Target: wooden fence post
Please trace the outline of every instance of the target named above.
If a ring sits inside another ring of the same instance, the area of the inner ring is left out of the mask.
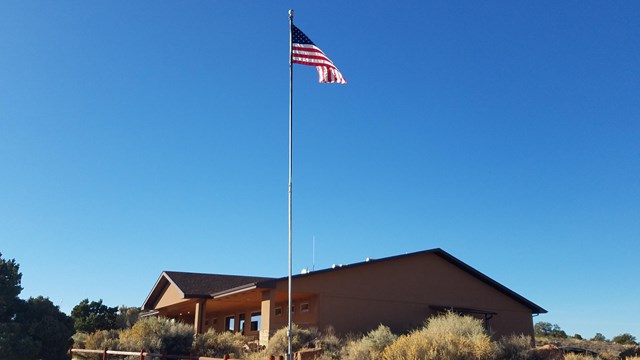
[[[69,358],[70,360],[72,359],[73,347],[74,346],[70,346],[68,352]]]
[[[103,352],[103,360],[108,360],[108,352],[107,354],[108,348],[105,348]]]
[[[140,360],[144,360],[145,356],[144,355],[144,349],[142,349],[140,353]]]
[[[228,360],[229,358],[228,354],[224,354],[223,359],[224,360]]]

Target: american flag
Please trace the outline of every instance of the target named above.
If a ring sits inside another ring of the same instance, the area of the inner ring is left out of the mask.
[[[294,25],[292,25],[292,62],[299,64],[311,66],[316,66],[319,76],[319,83],[335,83],[346,84],[346,81],[340,72],[329,58],[299,29]]]

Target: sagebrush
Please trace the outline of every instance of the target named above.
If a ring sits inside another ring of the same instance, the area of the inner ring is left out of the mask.
[[[152,352],[181,355],[187,355],[191,352],[192,344],[194,339],[192,326],[184,323],[163,317],[148,317],[137,321],[135,325],[130,329],[123,330],[120,334],[120,349],[130,351],[139,351],[143,349],[147,351]]]
[[[247,341],[245,337],[239,333],[225,332],[217,332],[210,328],[208,331],[195,337],[193,344],[193,352],[201,356],[216,357],[221,358],[225,355],[228,355],[232,358],[244,358],[245,352],[243,348]]]
[[[288,352],[288,332],[286,327],[275,332],[273,336],[269,340],[266,351],[267,355],[271,355],[275,356],[284,355]],[[292,327],[292,351],[297,352],[312,341],[313,337],[311,331],[307,329],[303,329],[294,324]]]
[[[363,337],[349,341],[343,350],[343,359],[348,360],[364,360],[379,359],[385,349],[396,341],[397,336],[393,334],[387,326],[381,325],[376,329],[371,331]]]
[[[404,360],[408,359],[421,360],[489,360],[495,357],[497,346],[490,338],[486,332],[480,320],[467,316],[461,316],[451,312],[429,319],[424,327],[402,336],[384,350],[382,358],[386,360]]]

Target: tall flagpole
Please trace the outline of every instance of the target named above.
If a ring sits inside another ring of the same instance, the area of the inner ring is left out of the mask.
[[[294,12],[291,8],[289,12],[290,38],[289,71],[289,156],[288,196],[288,328],[287,332],[288,338],[287,360],[293,360],[292,345],[292,340],[293,336],[292,331],[292,178],[293,166],[292,168],[293,158],[292,154],[293,146],[293,111],[292,107],[293,91],[293,73],[292,50],[293,41],[292,39],[293,17]]]

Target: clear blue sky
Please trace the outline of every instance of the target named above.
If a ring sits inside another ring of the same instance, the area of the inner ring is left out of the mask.
[[[218,1],[45,1],[5,0],[0,3],[0,252],[22,265],[24,297],[46,295],[66,313],[84,298],[101,299],[108,305],[140,306],[163,270],[273,276],[287,274],[288,8],[296,9],[295,23],[328,54],[348,80],[348,85],[318,84],[314,67],[295,66],[294,223],[294,270],[313,266],[312,238],[316,238],[315,269],[439,247],[550,311],[534,320],[556,323],[568,333],[591,337],[598,331],[609,337],[628,332],[640,338],[640,81],[640,2],[634,1],[370,1],[366,2]]]

